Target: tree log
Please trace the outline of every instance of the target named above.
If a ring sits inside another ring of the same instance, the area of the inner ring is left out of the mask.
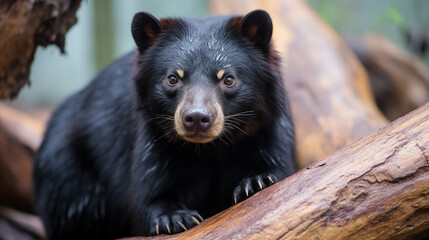
[[[0,104],[0,204],[7,206],[26,212],[33,212],[33,198],[32,175],[34,153],[39,145],[41,141],[44,125],[40,122],[26,115],[3,104]]]
[[[34,56],[35,51],[38,45],[45,46],[52,44],[56,44],[64,53],[65,35],[69,28],[77,21],[75,14],[80,5],[81,0],[64,0],[60,1],[56,0],[22,0],[18,1],[6,0],[1,0],[0,5],[0,51],[2,55],[0,59],[0,99],[10,98],[14,98],[22,87],[29,82],[30,67]]]
[[[298,163],[300,168],[321,159],[331,153],[342,148],[353,141],[368,135],[388,123],[384,116],[380,113],[374,101],[367,76],[363,68],[351,51],[331,29],[309,9],[305,2],[301,0],[277,1],[251,0],[238,0],[234,1],[220,0],[214,0],[210,2],[213,14],[244,14],[254,9],[260,8],[268,11],[272,17],[274,26],[273,40],[275,49],[279,51],[282,62],[282,73],[289,96],[295,128],[296,135]]]
[[[296,174],[256,194],[252,197],[203,222],[194,228],[177,235],[160,237],[160,239],[338,239],[423,239],[429,236],[429,102],[417,110],[399,119],[375,133],[350,145],[320,161],[307,167]]]

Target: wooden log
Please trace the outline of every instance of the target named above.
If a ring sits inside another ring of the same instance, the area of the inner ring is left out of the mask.
[[[289,96],[296,134],[298,164],[301,168],[326,156],[334,151],[342,148],[353,141],[368,135],[389,123],[376,107],[365,71],[354,55],[338,36],[319,19],[302,0],[276,1],[252,0],[238,0],[234,1],[220,0],[212,0],[211,4],[212,14],[244,14],[254,9],[263,9],[269,12],[273,20],[274,27],[273,40],[275,48],[279,51],[282,62],[282,73]]]
[[[0,103],[0,204],[7,206],[26,212],[33,212],[33,198],[32,175],[34,153],[40,143],[44,129],[44,124],[23,113],[9,107]]]
[[[9,1],[0,1],[0,51],[2,55],[0,59],[0,99],[10,98],[14,98],[22,87],[29,82],[30,67],[34,56],[35,51],[38,45],[45,46],[52,44],[56,44],[64,53],[65,35],[69,28],[77,21],[75,14],[80,4],[81,0],[39,0],[37,1],[31,0]]]
[[[33,212],[33,203],[32,168],[34,152],[30,149],[23,145],[12,136],[2,127],[0,127],[0,204],[4,205],[27,212]]]
[[[194,228],[177,235],[159,237],[158,239],[335,239],[424,239],[429,236],[429,102],[417,110],[399,119],[375,133],[350,145],[322,160],[305,168],[296,174],[256,194],[252,197],[203,222]]]
[[[368,35],[361,39],[347,39],[347,43],[358,57],[369,74],[372,90],[376,99],[377,104],[381,110],[388,119],[393,120],[417,108],[429,100],[429,71],[424,62],[414,55],[401,49],[386,38],[380,35]]]

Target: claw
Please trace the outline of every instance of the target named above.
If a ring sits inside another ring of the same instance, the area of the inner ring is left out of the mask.
[[[169,224],[167,223],[166,222],[166,227],[169,234],[171,233]]]
[[[199,214],[197,213],[196,212],[196,216],[199,218],[200,222],[204,221],[203,217]]]
[[[181,227],[182,227],[182,229],[186,230],[184,231],[188,230],[182,222],[178,221],[177,220],[177,224]]]
[[[159,224],[156,224],[156,232],[158,236],[159,234]]]
[[[244,189],[247,197],[249,196],[248,191],[249,193],[248,185],[246,185]]]
[[[197,225],[201,223],[194,217],[191,217],[192,221],[194,221]]]
[[[262,186],[262,184],[260,180],[258,178],[257,182],[261,190],[263,189]]]
[[[237,201],[236,196],[234,196],[234,202],[236,205]]]
[[[267,176],[267,177],[273,185],[274,182],[272,178],[270,177],[272,176]]]

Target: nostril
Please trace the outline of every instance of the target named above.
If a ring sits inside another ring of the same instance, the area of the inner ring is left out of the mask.
[[[200,122],[204,124],[206,124],[210,122],[210,117],[209,116],[206,116],[202,117]]]
[[[193,117],[191,115],[187,115],[184,120],[186,123],[191,123],[191,125],[194,121]]]

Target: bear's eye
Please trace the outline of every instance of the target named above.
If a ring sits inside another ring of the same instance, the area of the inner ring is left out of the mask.
[[[235,83],[235,79],[231,76],[227,76],[223,79],[225,80],[223,81],[226,86],[228,87],[232,87]]]
[[[179,80],[178,79],[175,75],[171,75],[169,76],[168,77],[168,84],[171,86],[173,86],[177,84]]]

